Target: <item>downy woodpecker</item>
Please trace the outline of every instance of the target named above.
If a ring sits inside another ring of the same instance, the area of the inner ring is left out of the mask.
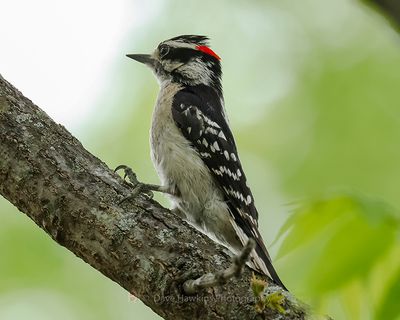
[[[151,158],[162,183],[160,187],[151,186],[150,189],[168,193],[174,209],[178,209],[188,222],[214,239],[228,247],[236,253],[241,250],[249,238],[254,238],[256,246],[251,255],[248,264],[255,270],[269,276],[276,283],[285,288],[275,270],[258,229],[258,213],[239,158],[237,148],[226,115],[221,83],[221,69],[220,58],[208,45],[208,37],[193,35],[183,35],[161,42],[152,54],[130,54],[126,56],[146,65],[151,68],[159,82],[160,90],[154,109],[150,133]]]

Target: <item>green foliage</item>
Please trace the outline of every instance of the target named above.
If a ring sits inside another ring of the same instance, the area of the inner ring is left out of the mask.
[[[265,308],[272,309],[277,311],[282,314],[284,314],[285,310],[283,306],[285,302],[285,297],[282,291],[269,292],[268,287],[268,283],[261,279],[259,279],[253,274],[250,285],[256,302],[255,305],[257,312],[263,312]]]
[[[278,311],[279,313],[284,314],[285,314],[285,310],[283,306],[283,305],[285,301],[285,297],[282,292],[275,292],[265,296],[264,300],[265,306]]]
[[[253,273],[253,276],[251,280],[251,287],[253,294],[254,297],[259,297],[264,291],[267,285],[267,282],[261,279],[258,279]]]
[[[385,261],[387,254],[399,244],[400,221],[398,211],[381,201],[353,194],[330,197],[315,201],[296,210],[281,229],[279,235],[283,240],[279,254],[280,257],[290,256],[285,262],[303,271],[295,275],[302,279],[302,291],[310,298],[316,301],[322,301],[321,297],[333,292],[342,292],[344,298],[343,305],[351,306],[358,298],[346,293],[355,281],[363,282],[365,291],[373,287],[368,285],[371,275]],[[391,281],[383,303],[379,310],[377,319],[394,319],[393,314],[398,315],[399,284],[397,275]],[[399,258],[392,269],[400,271],[400,260]],[[308,252],[307,258],[302,257],[298,252]],[[295,251],[296,255],[289,256]]]
[[[387,291],[384,295],[382,299],[382,303],[379,307],[376,313],[376,319],[389,320],[393,320],[400,319],[400,305],[399,301],[400,297],[400,267],[398,272],[393,278],[391,282],[388,287]]]
[[[252,288],[253,295],[255,299],[255,307],[257,311],[257,312],[261,312],[265,309],[266,303],[265,305],[265,301],[262,296],[264,291],[267,286],[267,282],[261,279],[259,279],[253,274],[250,284],[251,290]]]

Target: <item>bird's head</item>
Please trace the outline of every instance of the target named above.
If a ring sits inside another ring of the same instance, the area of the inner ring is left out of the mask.
[[[204,36],[192,35],[182,35],[161,42],[152,54],[127,54],[128,57],[145,64],[151,68],[160,82],[168,81],[172,81],[188,85],[197,85],[202,84],[214,87],[216,90],[221,91],[221,69],[220,58],[208,45],[208,38]]]

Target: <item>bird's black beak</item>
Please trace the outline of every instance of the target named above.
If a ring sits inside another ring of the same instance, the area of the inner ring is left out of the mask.
[[[126,56],[135,60],[139,62],[147,65],[151,67],[154,67],[155,63],[155,59],[149,54],[127,54]]]

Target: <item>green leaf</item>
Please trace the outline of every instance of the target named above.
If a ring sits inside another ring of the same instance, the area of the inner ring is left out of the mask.
[[[399,301],[400,295],[400,262],[399,265],[399,271],[392,281],[387,291],[382,303],[379,307],[376,313],[375,319],[380,320],[389,320],[400,319],[400,305]]]
[[[334,290],[344,285],[353,279],[366,276],[394,242],[399,225],[397,211],[380,201],[363,196],[351,195],[342,195],[314,202],[298,210],[288,221],[282,230],[281,237],[286,231],[286,235],[278,254],[282,255],[301,250],[307,252],[308,258],[303,260],[297,255],[293,255],[295,261],[286,261],[291,265],[296,265],[299,270],[308,270],[300,276],[306,278],[312,292],[319,293]]]
[[[392,244],[394,239],[394,230],[388,225],[383,225],[376,227],[370,225],[358,216],[353,216],[351,220],[345,223],[339,228],[327,243],[321,256],[318,257],[311,281],[312,287],[319,292],[332,290],[343,285],[356,277],[361,277],[366,276],[371,269]]]
[[[282,237],[286,231],[287,233],[278,253],[278,258],[294,250],[298,247],[314,240],[318,235],[330,233],[329,229],[335,228],[335,223],[341,223],[343,216],[345,216],[347,211],[351,210],[353,203],[347,196],[345,197],[338,197],[333,199],[316,201],[300,209],[291,216],[280,230],[278,237]]]

